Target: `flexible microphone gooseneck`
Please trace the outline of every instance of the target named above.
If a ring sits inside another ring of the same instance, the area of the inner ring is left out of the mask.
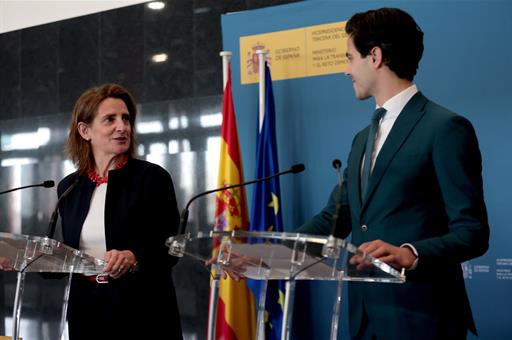
[[[76,186],[77,185],[79,180],[79,176],[77,175],[75,180],[63,193],[59,198],[53,211],[50,220],[48,230],[46,234],[47,237],[52,239],[54,235],[57,221],[58,217],[58,211],[60,203]]]
[[[292,173],[294,174],[299,173],[305,170],[304,164],[294,164],[290,169],[266,177],[253,180],[250,181],[213,189],[200,193],[191,198],[186,205],[182,212],[180,216],[180,223],[178,235],[185,232],[189,214],[189,209],[190,204],[198,198],[212,193],[225,190],[244,186],[256,183],[265,181],[285,174]]]
[[[53,180],[47,180],[42,183],[38,184],[34,184],[20,187],[15,188],[0,192],[0,195],[3,194],[22,189],[33,187],[40,187],[49,188],[54,187],[55,183]]]

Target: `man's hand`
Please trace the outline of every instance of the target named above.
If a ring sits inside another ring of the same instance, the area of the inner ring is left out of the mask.
[[[360,245],[358,249],[367,254],[382,261],[399,270],[403,268],[407,269],[411,267],[416,259],[416,257],[413,252],[409,247],[397,247],[380,240],[376,240],[374,241],[366,242]],[[349,261],[351,265],[356,265],[358,270],[364,269],[370,264],[359,255],[354,255]]]
[[[229,276],[234,280],[238,282],[245,276],[243,274],[246,270],[246,264],[242,256],[237,255],[232,252],[231,254],[229,263],[221,266],[221,275],[224,280]],[[218,263],[216,255],[205,262],[206,267],[211,265]]]
[[[9,259],[4,257],[0,257],[0,270],[5,271],[13,271],[14,268],[12,263]]]

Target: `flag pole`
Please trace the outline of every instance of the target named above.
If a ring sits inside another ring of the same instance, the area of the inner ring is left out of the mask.
[[[212,275],[213,277],[211,285],[209,306],[207,340],[215,340],[218,309],[218,305],[220,282],[220,275],[221,269],[214,265],[213,264],[211,270],[213,271]],[[225,91],[226,85],[228,79],[228,75],[229,63],[233,52],[227,51],[221,51],[220,56],[222,57],[223,67],[223,91]]]
[[[255,52],[258,56],[258,60],[259,66],[258,65],[259,75],[259,130],[257,131],[261,131],[263,123],[265,112],[265,62],[267,51],[266,53],[263,49],[259,49]]]
[[[258,134],[261,133],[263,126],[263,122],[265,114],[265,100],[266,92],[265,94],[266,87],[265,80],[265,61],[267,52],[262,49],[257,49],[256,53],[258,57],[259,85],[259,119]],[[266,297],[268,281],[264,279],[260,287],[257,310],[257,332],[256,337],[258,340],[265,339],[265,313]]]
[[[223,69],[223,92],[226,86],[228,75],[228,69],[232,54],[232,52],[230,51],[222,51],[218,54],[222,57]]]

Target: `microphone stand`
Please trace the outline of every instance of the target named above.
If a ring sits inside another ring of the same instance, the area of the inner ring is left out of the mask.
[[[292,173],[297,173],[301,172],[305,170],[305,166],[302,164],[296,164],[289,169],[285,171],[274,174],[266,177],[253,180],[246,182],[231,185],[219,188],[212,189],[198,194],[191,198],[188,202],[185,208],[182,212],[180,218],[180,223],[179,230],[178,234],[184,234],[188,220],[189,211],[188,209],[191,203],[200,197],[216,192],[231,189],[248,185],[256,183],[265,181],[285,174]]]
[[[47,180],[42,183],[38,184],[34,184],[20,187],[15,188],[0,192],[0,195],[14,191],[32,187],[41,187],[50,188],[54,186],[55,184],[53,180]]]
[[[333,166],[336,171],[338,180],[338,197],[336,207],[333,216],[332,221],[331,232],[326,243],[323,247],[322,252],[322,256],[326,258],[334,259],[338,258],[340,254],[340,250],[337,243],[337,238],[334,236],[336,231],[337,224],[341,213],[342,199],[342,189],[343,181],[341,173],[341,168],[342,164],[339,159],[334,159],[332,163]]]
[[[255,179],[250,181],[231,185],[219,188],[212,189],[198,194],[191,198],[186,205],[182,212],[180,216],[180,221],[179,230],[177,235],[181,235],[185,233],[186,227],[188,221],[189,211],[188,209],[192,202],[198,198],[206,195],[220,191],[231,189],[248,185],[260,182],[266,181],[275,177],[290,173],[297,173],[301,172],[305,170],[304,164],[294,164],[290,169],[262,178]],[[184,255],[185,245],[185,241],[186,237],[182,242],[178,241],[172,236],[167,243],[169,246],[169,254],[174,256],[181,257]]]
[[[58,217],[58,209],[61,201],[75,188],[78,183],[79,179],[78,175],[75,180],[64,192],[59,198],[53,211],[50,220],[48,229],[46,235],[46,237],[51,238],[55,237],[54,236],[55,230]]]
[[[44,254],[51,255],[53,254],[53,247],[56,242],[53,239],[55,232],[56,225],[58,217],[58,210],[60,203],[77,185],[79,181],[79,176],[77,175],[75,180],[64,192],[59,198],[53,211],[50,220],[47,232],[42,242],[42,250],[41,250]]]

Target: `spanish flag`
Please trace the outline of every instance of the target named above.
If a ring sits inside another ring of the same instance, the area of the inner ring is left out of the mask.
[[[254,298],[247,286],[245,279],[237,282],[229,277],[221,280],[220,286],[216,327],[216,338],[222,340],[227,339],[249,340],[255,338],[256,328],[256,311]],[[231,72],[229,67],[228,72],[228,78],[224,92],[223,101],[223,118],[221,130],[221,149],[218,180],[218,187],[227,186],[244,182],[242,163],[232,97],[231,80]],[[216,196],[215,230],[225,231],[240,230],[248,230],[249,224],[245,189],[241,187],[218,192]]]

